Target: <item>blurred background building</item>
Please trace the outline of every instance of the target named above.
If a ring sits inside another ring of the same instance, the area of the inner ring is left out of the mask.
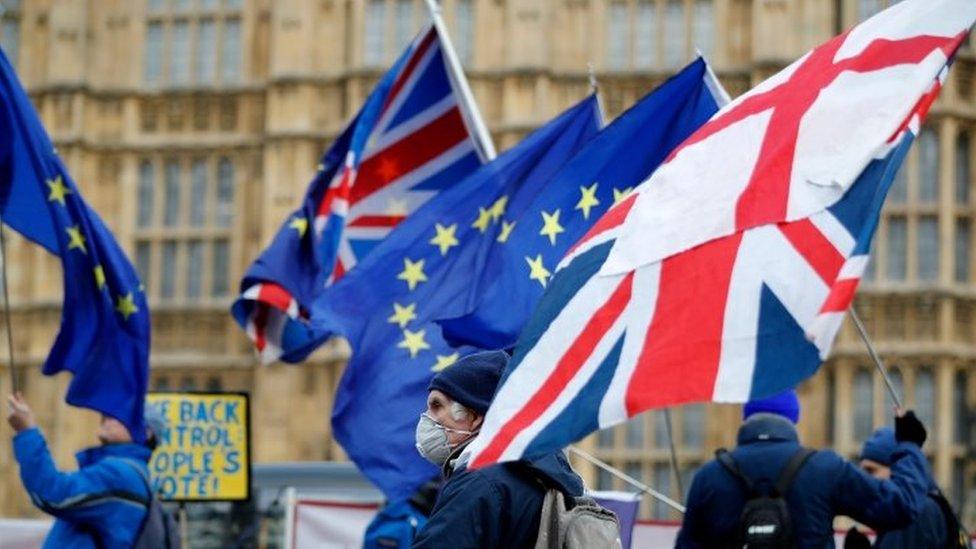
[[[153,309],[152,388],[246,390],[252,394],[254,461],[341,460],[344,455],[330,437],[329,412],[347,351],[339,342],[325,347],[305,365],[260,367],[244,335],[227,313],[241,276],[303,194],[324,149],[358,109],[380,74],[428,19],[424,0],[1,0],[0,45],[15,64],[61,154],[88,199],[113,230],[142,274]],[[443,0],[444,14],[482,113],[501,149],[588,93],[587,63],[594,64],[608,116],[616,116],[702,50],[734,97],[823,41],[884,8],[891,0]],[[952,68],[949,81],[892,189],[875,242],[874,259],[856,304],[906,400],[931,427],[927,450],[937,478],[972,526],[976,522],[976,438],[970,427],[976,419],[976,279],[974,273],[973,141],[976,136],[975,51],[968,43]],[[73,467],[72,452],[93,442],[94,415],[62,404],[66,378],[43,378],[39,370],[60,323],[61,275],[59,264],[40,248],[12,235],[8,244],[14,353],[26,390],[61,466]],[[691,405],[672,411],[680,475],[672,475],[663,413],[653,412],[589,438],[582,446],[631,475],[675,497],[718,446],[733,446],[739,407]],[[862,344],[848,325],[840,336],[830,363],[801,388],[804,407],[800,428],[804,442],[853,456],[873,428],[891,421],[891,402]],[[0,516],[33,516],[29,500],[20,487],[9,450],[0,450]],[[580,462],[590,487],[628,489],[606,474]],[[646,501],[642,513],[646,518],[676,518],[662,506]],[[0,392],[9,392],[8,373],[0,368]]]

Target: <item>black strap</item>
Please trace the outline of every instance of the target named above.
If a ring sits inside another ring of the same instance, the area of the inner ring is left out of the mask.
[[[750,497],[756,495],[755,485],[751,480],[744,475],[732,457],[729,451],[724,448],[721,448],[715,451],[716,458],[720,464],[724,466],[726,470],[742,484],[750,495]]]
[[[815,452],[815,450],[801,447],[793,454],[780,474],[775,485],[776,494],[782,497],[786,496],[793,481],[796,475],[805,463]]]

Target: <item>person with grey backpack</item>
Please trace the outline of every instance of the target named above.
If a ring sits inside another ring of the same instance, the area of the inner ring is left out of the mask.
[[[413,548],[506,548],[547,549],[585,547],[613,547],[619,536],[619,528],[613,514],[583,499],[583,481],[572,469],[561,451],[533,460],[505,463],[469,471],[461,454],[478,432],[509,358],[503,351],[489,351],[466,356],[434,377],[429,387],[427,406],[418,423],[416,431],[417,448],[421,455],[440,467],[445,480],[430,517],[413,542]]]

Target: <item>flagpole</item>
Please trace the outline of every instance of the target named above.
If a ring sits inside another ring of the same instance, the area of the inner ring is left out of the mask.
[[[678,488],[678,493],[683,495],[684,493],[676,452],[676,447],[674,442],[672,417],[670,408],[663,408],[666,430],[669,446],[671,467],[676,479],[676,484]]]
[[[903,404],[889,376],[888,372],[868,335],[864,326],[855,310],[853,305],[849,307],[850,315],[859,334],[876,366],[882,377],[888,391],[898,409],[902,409]]]
[[[0,221],[0,257],[2,257],[2,268],[0,268],[0,275],[3,288],[3,303],[5,322],[8,357],[8,363],[12,387],[11,394],[16,394],[20,389],[20,381],[14,363],[11,317],[7,270],[8,257],[6,243],[6,233],[4,225]]]
[[[484,122],[478,109],[468,82],[449,35],[441,13],[441,8],[437,0],[425,0],[431,16],[434,27],[441,39],[444,52],[449,70],[461,96],[462,101],[470,119],[486,160],[493,160],[497,155],[491,136]]]
[[[660,492],[657,491],[625,473],[590,454],[573,446],[569,446],[568,450],[594,465],[606,471],[665,504],[682,514],[686,512],[685,506]]]

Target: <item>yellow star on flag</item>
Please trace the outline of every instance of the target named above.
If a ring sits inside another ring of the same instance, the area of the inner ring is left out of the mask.
[[[497,222],[504,215],[508,200],[508,195],[503,195],[496,200],[493,204],[489,210],[493,222]]]
[[[436,236],[428,242],[439,247],[442,256],[446,255],[451,247],[459,245],[459,242],[455,235],[457,224],[453,224],[446,228],[437,222],[435,225]]]
[[[87,255],[86,240],[81,231],[79,226],[76,225],[72,227],[66,228],[66,232],[68,233],[69,239],[68,249],[79,249]]]
[[[460,357],[458,352],[452,353],[454,354],[443,356],[445,355],[437,355],[437,361],[435,365],[430,369],[435,372],[439,372],[451,366],[457,362]]]
[[[578,210],[582,210],[584,219],[588,219],[592,208],[600,204],[599,200],[596,197],[598,183],[594,183],[589,187],[580,186],[581,198],[575,207]]]
[[[296,217],[291,220],[289,224],[289,228],[294,229],[299,233],[299,237],[303,237],[307,231],[308,225],[308,219],[304,217]]]
[[[508,222],[503,220],[501,230],[496,240],[501,243],[505,243],[508,239],[516,224],[516,221]]]
[[[50,193],[48,197],[48,201],[58,201],[63,206],[65,206],[65,195],[73,193],[70,189],[64,185],[61,175],[57,175],[53,180],[49,180],[45,182],[50,187]]]
[[[544,267],[542,255],[538,254],[534,260],[527,256],[525,258],[530,268],[530,279],[539,281],[541,285],[545,288],[551,273]]]
[[[404,328],[403,333],[403,340],[396,346],[399,348],[407,349],[412,359],[416,357],[416,356],[421,350],[430,349],[430,345],[425,340],[425,336],[426,330],[421,329],[415,332]]]
[[[410,321],[416,319],[416,304],[414,303],[404,306],[396,302],[393,302],[394,314],[386,320],[390,323],[396,323],[402,329],[406,327]]]
[[[124,296],[118,296],[116,307],[116,311],[127,321],[130,316],[139,310],[134,302],[133,292],[130,292]]]
[[[408,258],[404,258],[404,270],[398,274],[397,278],[406,282],[411,292],[421,282],[427,281],[427,277],[423,270],[425,260],[422,259],[416,262],[412,261]]]
[[[93,270],[94,270],[94,277],[98,288],[101,289],[105,286],[106,282],[106,278],[103,267],[100,265],[96,265]]]
[[[490,209],[486,209],[482,207],[479,207],[479,211],[478,218],[472,223],[472,227],[477,229],[483,234],[487,229],[492,220],[492,213]]]
[[[551,214],[544,211],[540,212],[543,218],[544,225],[539,234],[548,237],[552,245],[555,245],[558,234],[564,232],[564,228],[559,223],[560,210],[558,209]]]
[[[633,191],[633,187],[629,187],[622,189],[614,188],[613,192],[614,198],[614,206],[620,202],[629,196]]]

